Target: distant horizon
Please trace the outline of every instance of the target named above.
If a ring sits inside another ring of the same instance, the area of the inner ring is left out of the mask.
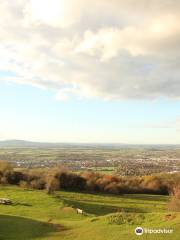
[[[84,144],[94,145],[92,144],[102,145],[142,145],[146,146],[147,145],[152,146],[161,145],[163,146],[180,145],[180,144],[176,143],[178,144],[173,144],[169,143],[165,144],[159,143],[145,143],[147,144],[141,143],[131,143],[115,142],[69,142],[71,141],[67,142],[59,141],[60,142],[44,141],[37,141],[22,139],[0,139],[0,143],[3,142],[17,142],[32,143],[39,144],[37,143],[48,144],[76,144],[74,145],[79,144],[86,145]]]

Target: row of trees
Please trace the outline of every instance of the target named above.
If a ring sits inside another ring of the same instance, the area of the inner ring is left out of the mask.
[[[36,189],[46,189],[47,193],[51,193],[54,191],[62,189],[66,190],[79,191],[96,192],[116,194],[133,193],[161,194],[167,194],[172,191],[176,185],[180,182],[180,176],[179,174],[164,177],[160,176],[153,176],[131,177],[121,177],[106,175],[101,174],[92,172],[76,173],[71,172],[59,167],[51,169],[47,171],[43,170],[28,170],[16,171],[8,163],[0,161],[0,184],[11,184],[18,185],[24,187],[28,187]]]

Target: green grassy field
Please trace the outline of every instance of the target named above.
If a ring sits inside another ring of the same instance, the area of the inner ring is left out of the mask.
[[[24,189],[16,187],[1,186],[0,191],[0,197],[4,197],[9,198],[13,201],[13,205],[0,205],[0,239],[3,240],[50,240],[55,240],[59,239],[66,240],[112,240],[149,239],[158,240],[165,239],[169,240],[171,239],[176,240],[180,239],[180,213],[171,213],[167,212],[167,205],[168,197],[155,195],[129,195],[117,196],[98,194],[88,194],[67,192],[61,191],[51,196],[42,191]],[[136,236],[134,230],[138,225],[148,228],[166,228],[174,230],[173,234],[144,234],[141,236]],[[84,215],[78,215],[74,208],[82,208],[87,213]]]

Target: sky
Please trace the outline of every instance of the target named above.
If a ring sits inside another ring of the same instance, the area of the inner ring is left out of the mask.
[[[34,141],[63,142],[80,142],[150,144],[180,144],[180,13],[180,1],[176,0],[110,0],[89,1],[79,0],[0,0],[0,140],[7,139],[22,139]]]

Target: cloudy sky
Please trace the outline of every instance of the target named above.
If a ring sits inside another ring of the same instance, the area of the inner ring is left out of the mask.
[[[180,0],[174,0],[93,0],[89,1],[79,0],[0,0],[0,112],[0,139],[24,139],[40,141],[77,142],[114,142],[137,143],[180,143],[180,23]]]

